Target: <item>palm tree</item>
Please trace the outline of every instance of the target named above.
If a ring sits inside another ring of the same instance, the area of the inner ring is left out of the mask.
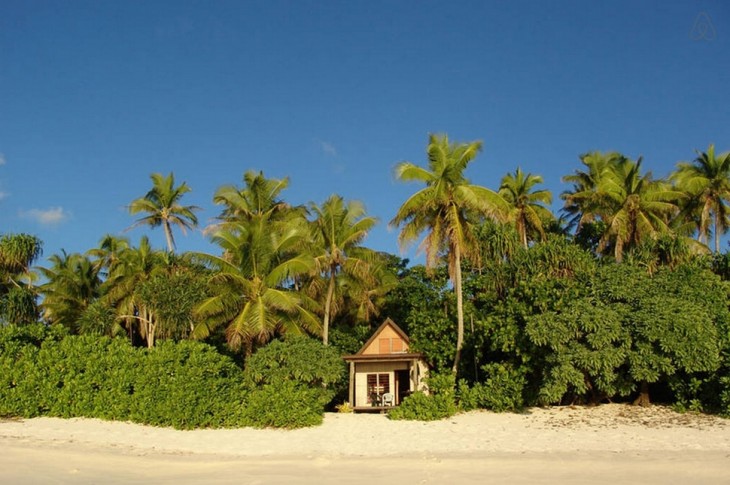
[[[604,154],[596,151],[579,156],[582,163],[588,170],[576,170],[573,174],[562,177],[562,182],[573,184],[572,190],[562,192],[561,197],[565,202],[563,210],[570,218],[568,227],[575,227],[578,234],[581,230],[584,224],[592,222],[597,218],[597,212],[600,207],[600,199],[597,194],[599,185],[605,174],[625,158],[621,154],[614,152]]]
[[[446,135],[430,135],[427,148],[428,168],[424,168],[409,162],[402,162],[397,165],[395,171],[396,178],[404,182],[415,181],[425,183],[426,187],[413,194],[399,209],[396,215],[390,222],[391,227],[403,226],[398,239],[402,247],[410,244],[423,233],[428,232],[419,248],[426,253],[426,266],[432,269],[441,255],[446,253],[450,278],[457,298],[457,341],[453,372],[457,372],[463,342],[464,326],[461,266],[462,258],[478,259],[477,242],[473,231],[476,224],[485,217],[504,219],[510,208],[497,193],[481,186],[471,185],[462,173],[481,149],[482,142],[460,143],[450,143]]]
[[[348,312],[350,322],[363,322],[368,323],[379,316],[383,307],[386,303],[386,295],[393,289],[398,286],[399,281],[394,269],[389,266],[387,256],[382,253],[376,253],[373,258],[369,261],[370,271],[369,277],[365,279],[351,276],[344,272],[343,284],[345,299],[343,306]]]
[[[77,253],[68,254],[63,250],[60,255],[50,256],[51,268],[39,268],[47,282],[41,286],[41,292],[44,296],[42,305],[44,318],[50,323],[62,325],[77,333],[79,320],[88,307],[102,295],[102,284],[98,266],[87,257]]]
[[[252,229],[254,221],[258,224],[294,227],[298,226],[303,231],[307,223],[305,218],[306,210],[303,206],[293,207],[279,198],[281,192],[289,186],[288,178],[280,179],[267,179],[262,172],[247,171],[243,177],[244,185],[241,189],[231,185],[221,186],[216,192],[213,199],[215,203],[224,207],[216,222],[207,227],[204,232],[208,234],[213,234],[217,232],[229,232],[236,233],[241,227]]]
[[[244,349],[249,356],[256,343],[264,343],[277,333],[318,333],[322,325],[310,311],[313,303],[306,296],[285,287],[295,285],[297,279],[311,272],[314,266],[314,259],[303,252],[308,240],[308,228],[304,209],[300,207],[293,208],[278,197],[288,185],[288,179],[268,179],[260,172],[249,171],[244,174],[244,186],[240,189],[234,186],[222,186],[214,194],[214,203],[225,206],[216,223],[205,229],[224,252],[221,257],[196,252],[195,257],[211,266],[214,271],[209,281],[212,296],[199,305],[196,312],[201,321],[192,332],[193,338],[204,338],[221,325],[226,325],[226,336],[229,346],[237,350]]]
[[[313,250],[317,276],[322,275],[327,282],[324,305],[322,339],[324,344],[328,346],[328,332],[331,318],[334,314],[333,305],[337,277],[344,274],[354,281],[367,282],[373,279],[372,263],[376,254],[360,245],[377,221],[375,217],[366,216],[364,205],[355,201],[346,202],[338,195],[331,195],[321,206],[311,203],[310,208],[315,216],[312,226]]]
[[[182,196],[191,190],[184,181],[179,187],[174,187],[174,176],[172,172],[166,177],[158,173],[152,173],[153,187],[145,196],[132,201],[129,207],[130,214],[143,213],[147,215],[135,222],[129,229],[141,225],[147,225],[151,227],[163,226],[169,252],[174,252],[175,244],[171,226],[176,224],[186,235],[186,230],[196,228],[198,221],[194,212],[200,208],[193,206],[184,206],[179,204]]]
[[[698,214],[697,228],[698,236],[698,241],[708,244],[708,236],[710,220],[712,220],[715,243],[715,252],[718,253],[720,249],[720,234],[726,233],[730,224],[730,212],[726,203],[730,200],[730,152],[715,156],[715,147],[711,144],[706,152],[696,151],[698,155],[693,162],[681,162],[677,164],[677,170],[672,176],[678,187],[688,195],[688,201],[696,207]]]
[[[226,185],[219,188],[214,195],[213,201],[216,204],[225,206],[222,212],[218,218],[222,223],[248,220],[254,217],[269,212],[272,216],[286,214],[291,208],[288,204],[278,198],[281,192],[289,186],[289,179],[270,179],[265,177],[263,172],[248,171],[243,175],[244,187],[240,189],[232,185]],[[211,229],[216,230],[221,225],[213,225]]]
[[[161,252],[153,250],[147,237],[142,237],[138,247],[128,247],[122,250],[116,263],[110,268],[108,276],[104,284],[104,302],[116,310],[117,318],[124,322],[131,337],[136,326],[139,330],[139,335],[144,338],[148,347],[153,347],[155,342],[156,322],[154,312],[144,304],[139,294],[139,289],[156,274],[165,270],[166,261]]]
[[[311,311],[312,302],[300,293],[287,288],[295,277],[310,273],[314,267],[313,259],[295,250],[302,246],[307,235],[302,226],[273,223],[267,218],[256,217],[248,221],[236,224],[230,223],[213,234],[212,240],[223,248],[223,257],[197,253],[196,257],[215,269],[209,281],[212,295],[198,306],[196,313],[202,321],[193,331],[193,338],[206,338],[217,326],[226,325],[226,338],[230,347],[236,350],[244,349],[247,356],[251,354],[256,343],[265,343],[277,333],[283,334],[318,333],[322,324]]]
[[[552,196],[549,190],[542,190],[532,191],[534,186],[543,183],[543,179],[540,175],[526,174],[519,168],[512,174],[507,174],[502,178],[499,193],[511,207],[510,218],[514,224],[524,248],[528,248],[528,233],[537,233],[541,239],[545,240],[545,233],[542,222],[553,218],[550,210],[540,204],[551,204]]]
[[[99,242],[98,248],[93,248],[87,251],[87,255],[95,259],[96,264],[98,264],[103,274],[107,276],[113,271],[116,265],[120,260],[122,254],[130,247],[128,239],[108,234]]]
[[[598,244],[598,251],[602,251],[612,244],[616,261],[621,262],[625,248],[638,245],[645,237],[655,238],[663,234],[671,233],[668,223],[671,216],[678,212],[677,201],[682,197],[681,193],[675,190],[664,181],[652,179],[651,173],[641,174],[641,158],[636,162],[623,158],[604,173],[598,186],[596,194],[597,207],[595,211],[606,224],[606,228]]]

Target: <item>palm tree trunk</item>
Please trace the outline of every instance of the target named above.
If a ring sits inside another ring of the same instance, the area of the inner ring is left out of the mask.
[[[153,348],[155,341],[155,329],[156,325],[153,322],[153,314],[145,309],[144,313],[145,317],[147,348]]]
[[[719,224],[719,214],[717,210],[715,210],[714,213],[714,229],[715,249],[715,253],[719,255],[720,249]]]
[[[335,275],[334,271],[330,271],[330,278],[325,305],[323,323],[323,344],[328,346],[328,334],[330,318],[331,309],[331,305],[334,293],[335,287]]]
[[[525,249],[526,248],[527,250],[528,246],[527,233],[527,228],[526,223],[523,218],[520,218],[519,221],[517,229],[522,243]]]
[[[454,259],[454,290],[456,294],[457,304],[457,339],[454,363],[452,369],[452,373],[456,376],[460,359],[461,349],[463,344],[464,332],[463,300],[462,289],[462,284],[461,265],[460,261],[461,257],[460,252],[460,248],[458,244],[453,247]]]
[[[171,229],[169,224],[166,220],[163,224],[166,240],[169,252],[174,252],[174,244],[172,236]]]
[[[623,242],[619,239],[621,238],[617,236],[615,246],[614,256],[615,256],[616,263],[620,263],[622,262],[623,254]]]

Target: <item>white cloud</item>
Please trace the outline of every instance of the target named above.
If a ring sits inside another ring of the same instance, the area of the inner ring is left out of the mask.
[[[33,220],[42,225],[55,225],[67,220],[70,214],[61,207],[60,206],[43,210],[41,209],[31,209],[27,211],[21,211],[20,214],[21,217]]]
[[[328,142],[322,141],[321,140],[320,145],[320,146],[322,150],[326,155],[333,156],[337,156],[337,151],[334,145]]]
[[[6,163],[6,158],[4,154],[2,153],[0,153],[0,166],[5,165]]]

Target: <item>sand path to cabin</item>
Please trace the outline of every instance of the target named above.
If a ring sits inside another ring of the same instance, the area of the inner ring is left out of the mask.
[[[702,415],[678,414],[660,406],[643,409],[614,404],[591,408],[532,409],[522,414],[466,413],[438,422],[394,422],[379,414],[327,414],[323,426],[292,431],[243,429],[180,431],[98,420],[45,418],[0,421],[0,483],[116,484],[129,483],[353,484],[527,483],[604,483],[709,484],[730,483],[730,421]]]

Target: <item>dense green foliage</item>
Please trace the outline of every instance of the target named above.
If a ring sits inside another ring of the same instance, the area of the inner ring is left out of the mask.
[[[342,382],[345,376],[345,364],[336,350],[308,337],[300,337],[296,336],[288,339],[272,341],[269,345],[260,349],[248,360],[244,373],[245,380],[253,386],[260,386],[274,383],[278,381],[289,381],[296,382],[309,387],[329,388]]]
[[[52,328],[33,326],[20,328],[11,326],[0,329],[1,370],[0,399],[0,415],[32,417],[41,415],[64,417],[90,417],[119,420],[184,429],[203,427],[241,426],[246,424],[242,414],[247,393],[240,377],[241,370],[228,358],[221,355],[208,345],[192,342],[164,343],[152,350],[131,347],[126,340],[92,336],[68,336]]]
[[[361,203],[334,194],[321,204],[293,206],[280,197],[290,180],[266,178],[262,172],[245,172],[242,187],[222,185],[212,198],[222,209],[205,231],[219,253],[174,254],[173,225],[184,231],[197,227],[196,207],[182,204],[188,184],[175,185],[173,175],[152,174],[153,190],[131,202],[130,213],[143,215],[135,225],[163,226],[168,251],[153,248],[145,236],[135,246],[128,239],[108,235],[85,253],[51,254],[48,267],[33,267],[41,253],[42,242],[32,234],[0,235],[0,414],[9,415],[93,416],[184,428],[245,425],[295,427],[320,423],[323,410],[346,398],[342,355],[355,353],[385,316],[394,319],[411,337],[411,349],[424,354],[433,371],[428,394],[414,393],[391,413],[395,419],[437,419],[467,409],[517,410],[526,406],[632,400],[643,405],[656,398],[680,408],[730,414],[730,253],[720,254],[720,238],[730,227],[730,153],[716,153],[713,145],[665,179],[655,179],[639,159],[635,161],[619,153],[588,152],[580,157],[581,168],[562,179],[572,186],[562,194],[564,215],[557,217],[547,208],[553,194],[539,188],[542,177],[517,170],[504,176],[497,192],[470,182],[463,173],[482,147],[481,142],[452,143],[447,136],[430,136],[426,168],[404,161],[395,170],[396,179],[426,184],[402,204],[390,223],[400,229],[401,244],[425,236],[419,248],[426,254],[426,265],[411,265],[397,256],[371,251],[363,243],[376,222]]]
[[[454,374],[434,374],[428,380],[429,393],[415,392],[404,399],[400,406],[389,411],[388,418],[396,420],[413,420],[430,421],[443,419],[454,415],[458,410],[455,402],[454,385]]]
[[[523,395],[523,390],[526,384],[526,378],[523,372],[515,369],[509,364],[487,363],[481,368],[484,375],[481,381],[475,383],[471,386],[464,380],[460,381],[456,393],[457,401],[461,410],[469,410],[481,408],[497,412],[514,411],[520,411],[525,405]]]
[[[134,348],[125,340],[94,336],[72,336],[61,326],[32,325],[23,327],[9,326],[0,329],[0,416],[23,416],[94,417],[185,429],[204,427],[266,426],[291,428],[321,423],[324,408],[331,400],[336,385],[342,382],[344,365],[336,352],[314,340],[302,338],[273,344],[251,358],[251,365],[245,373],[229,358],[220,354],[208,345],[190,341],[164,342],[152,349]]]
[[[42,253],[42,243],[37,237],[25,234],[6,234],[0,236],[0,324],[9,323],[27,324],[36,322],[40,314],[37,304],[37,292],[31,283],[33,274],[31,266]]]
[[[249,422],[258,427],[282,427],[289,428],[321,424],[323,408],[331,401],[346,378],[344,362],[335,348],[326,346],[320,342],[308,337],[295,337],[283,341],[277,340],[257,351],[247,362],[244,377],[247,387],[253,390],[245,414]]]
[[[620,265],[598,259],[562,237],[549,237],[546,242],[516,250],[509,259],[497,260],[470,274],[465,285],[470,295],[466,313],[473,318],[473,330],[466,340],[465,353],[471,357],[464,360],[455,398],[461,409],[517,410],[526,405],[597,402],[638,397],[646,400],[651,383],[662,399],[686,408],[727,412],[727,387],[728,323],[728,288],[701,258],[689,259],[690,263],[652,267],[651,274],[646,267],[625,262]],[[411,268],[402,280],[408,291],[418,296],[414,300],[404,297],[413,347],[425,353],[436,369],[446,370],[453,342],[448,336],[449,323],[453,321],[453,304],[449,304],[446,291],[434,286],[434,280],[412,278],[418,268]],[[427,294],[428,304],[420,304],[418,298]]]

